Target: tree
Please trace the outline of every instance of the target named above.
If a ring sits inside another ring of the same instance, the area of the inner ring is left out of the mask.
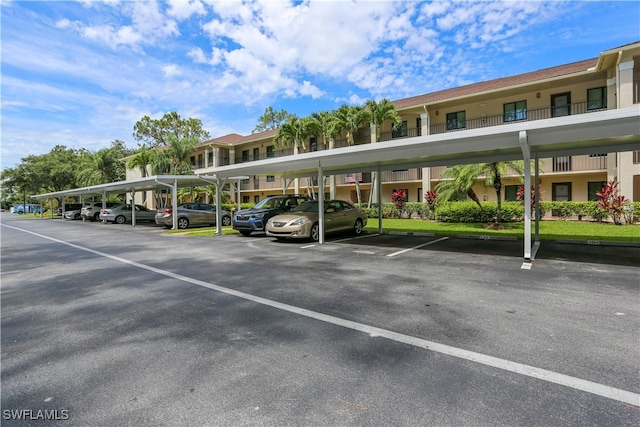
[[[81,152],[81,166],[77,173],[77,179],[80,184],[84,186],[95,185],[124,180],[126,176],[125,166],[121,159],[131,154],[131,150],[127,149],[125,143],[120,140],[114,140],[109,148],[101,149],[94,153],[87,151]]]
[[[436,195],[435,206],[453,199],[458,199],[462,196],[468,197],[476,203],[484,213],[485,210],[476,194],[472,188],[477,179],[477,172],[474,165],[455,165],[445,170],[440,177],[446,179],[435,186]]]
[[[363,107],[359,106],[350,106],[344,105],[333,112],[335,122],[334,123],[336,133],[343,131],[345,131],[348,144],[350,145],[354,145],[354,134],[367,120],[367,113]],[[357,199],[358,204],[361,205],[362,201],[358,174],[355,174],[355,180]]]
[[[292,114],[278,129],[273,139],[275,147],[290,145],[294,147],[302,147],[303,150],[306,150],[306,139],[316,130],[314,129],[315,123],[309,118],[300,118]],[[314,195],[313,189],[310,183],[311,179],[307,178],[307,187],[310,195]]]
[[[267,130],[274,130],[278,129],[280,125],[288,120],[293,115],[284,110],[276,111],[270,106],[265,109],[263,115],[259,119],[259,124],[253,129],[252,133],[256,133],[261,132]]]
[[[296,115],[292,115],[283,124],[278,127],[276,134],[273,139],[274,146],[279,147],[290,145],[294,147],[302,147],[303,150],[306,150],[306,139],[309,137],[311,124],[309,118],[300,118]]]
[[[144,116],[142,119],[135,123],[133,135],[137,141],[141,141],[151,147],[163,147],[169,144],[169,137],[180,139],[186,138],[201,142],[209,138],[209,134],[202,126],[202,122],[198,119],[193,118],[183,119],[177,112],[165,113],[161,119],[152,119],[148,116]]]
[[[624,206],[628,201],[625,196],[619,194],[619,184],[616,178],[608,181],[606,185],[601,190],[595,193],[600,197],[597,205],[608,212],[616,225],[621,225],[624,211]]]
[[[152,163],[153,152],[146,147],[145,146],[141,146],[133,157],[131,157],[126,166],[130,169],[139,168],[141,172],[142,178],[147,177],[147,167]]]
[[[368,100],[365,104],[368,115],[368,117],[371,127],[375,127],[376,132],[375,143],[380,141],[382,126],[387,121],[393,121],[393,128],[396,129],[402,125],[402,120],[393,103],[389,100],[385,98],[378,102],[374,100]]]
[[[369,121],[371,127],[375,129],[375,141],[376,143],[380,141],[382,126],[387,121],[393,121],[393,128],[396,128],[402,124],[402,120],[396,109],[395,105],[389,100],[385,98],[378,102],[374,100],[368,100],[365,104]],[[377,191],[378,180],[376,172],[373,172],[369,202],[370,206],[374,196]]]
[[[165,174],[176,175],[188,175],[193,173],[193,165],[187,160],[187,156],[194,151],[198,141],[190,137],[180,138],[173,135],[166,136],[167,146],[155,150],[151,158],[152,172],[157,175]]]
[[[315,136],[320,138],[322,144],[326,146],[328,145],[330,149],[333,148],[333,138],[336,133],[337,121],[333,113],[324,110],[318,113],[312,113],[310,117],[312,124],[311,128],[314,135]]]
[[[501,211],[502,176],[511,171],[519,175],[523,174],[524,166],[522,161],[506,161],[502,162],[491,162],[467,165],[458,165],[450,168],[443,172],[442,177],[452,179],[439,183],[436,187],[438,202],[442,202],[447,201],[454,197],[466,194],[470,198],[484,211],[482,204],[472,188],[480,178],[484,178],[481,183],[487,187],[493,187],[496,192],[497,201],[496,218],[497,223],[502,222]]]

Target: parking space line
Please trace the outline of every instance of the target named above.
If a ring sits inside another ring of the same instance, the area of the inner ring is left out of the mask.
[[[357,331],[365,333],[374,338],[379,337],[417,347],[510,372],[578,390],[628,404],[640,408],[640,394],[544,369],[483,354],[376,327],[290,305],[199,280],[119,257],[27,230],[11,226],[0,224],[2,226],[26,233],[135,267],[149,271],[184,282],[192,284],[298,315]],[[426,243],[435,243],[446,238]]]
[[[393,257],[413,250],[417,249],[443,241],[448,239],[450,237],[442,237],[442,238],[431,241],[409,248],[405,249],[386,255],[388,257]]]

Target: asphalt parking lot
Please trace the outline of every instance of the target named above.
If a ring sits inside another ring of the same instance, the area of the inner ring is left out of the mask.
[[[542,243],[530,268],[522,268],[522,242],[391,235],[336,236],[323,245],[240,236],[188,237],[166,234],[163,228],[147,226],[136,227],[52,220],[29,220],[5,213],[0,218],[2,269],[2,425],[453,425],[640,425],[640,348],[640,248],[569,245]],[[38,413],[59,419],[37,420]]]

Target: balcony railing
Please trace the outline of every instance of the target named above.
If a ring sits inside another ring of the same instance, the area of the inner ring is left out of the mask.
[[[589,155],[567,156],[540,159],[539,168],[541,174],[545,174],[561,172],[579,172],[596,171],[603,172],[607,170],[607,163],[608,159],[606,154],[600,155]],[[431,168],[431,179],[436,180],[440,179],[442,173],[448,168],[444,166]]]
[[[570,115],[575,115],[588,113],[605,110],[605,108],[590,109],[587,102],[582,102],[563,107],[546,107],[540,109],[526,110],[526,117],[520,120],[508,121],[504,121],[504,114],[488,116],[484,115],[480,117],[465,120],[463,127],[459,127],[455,129],[447,129],[445,123],[430,126],[430,134],[438,134],[447,132],[462,131],[464,130],[512,124],[525,121],[532,121],[546,119],[561,116],[555,113],[562,108],[563,113],[568,110]]]
[[[445,123],[430,126],[430,134],[437,134],[449,132],[463,131],[469,129],[507,125],[525,121],[532,121],[546,119],[557,116],[555,107],[547,107],[526,111],[526,117],[520,120],[512,121],[504,121],[504,115],[502,114],[472,118],[464,120],[464,127],[448,130]],[[241,163],[254,161],[268,158],[289,156],[294,154],[294,148],[284,148],[279,150],[268,153],[261,153],[257,156],[250,155],[244,157],[240,156],[235,158],[235,163]],[[386,141],[396,139],[402,139],[415,137],[421,135],[421,128],[409,128],[402,131],[394,131],[381,133],[380,141]],[[567,111],[572,115],[583,114],[592,112],[605,110],[607,108],[594,109],[590,109],[587,102],[582,102],[573,104],[561,108],[563,112]],[[371,138],[370,133],[368,129],[360,129],[354,136],[354,145],[370,144]],[[345,137],[334,141],[335,148],[349,147],[349,145]],[[326,145],[319,144],[314,148],[319,151],[328,149]],[[227,158],[221,158],[221,165],[229,164]],[[594,168],[587,168],[587,170],[596,169],[601,169],[599,166]],[[570,170],[576,170],[574,166]],[[311,148],[307,147],[307,151]]]

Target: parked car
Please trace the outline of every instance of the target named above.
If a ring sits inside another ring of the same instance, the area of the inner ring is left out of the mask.
[[[81,210],[81,219],[95,221],[99,221],[102,208],[102,202],[92,202],[84,205]],[[111,208],[117,206],[122,203],[116,202],[106,202],[106,208]]]
[[[267,220],[279,214],[290,211],[293,208],[306,201],[311,200],[309,197],[301,195],[280,195],[276,196],[270,196],[260,201],[252,209],[241,210],[236,213],[233,219],[233,229],[237,230],[243,235],[248,236],[254,231],[263,233]]]
[[[266,222],[266,234],[278,239],[303,238],[318,241],[320,236],[319,223],[319,201],[311,200],[300,204],[289,212],[275,216]],[[357,235],[361,234],[368,218],[364,211],[343,200],[326,200],[324,204],[324,214],[325,234],[351,230]]]
[[[63,215],[63,219],[76,220],[82,219],[81,218],[81,207],[71,208],[73,209],[67,210],[65,206],[65,211]]]
[[[62,205],[58,207],[57,211],[57,215],[65,217],[64,213],[65,214],[70,211],[80,210],[81,209],[83,205],[80,203],[65,203],[64,207],[64,211],[63,213]]]
[[[207,225],[216,226],[216,207],[209,204],[199,203],[180,204],[177,209],[177,225],[179,229],[185,229],[192,225]],[[173,227],[173,218],[174,210],[170,208],[158,210],[155,219],[156,224],[163,225],[168,228]],[[231,224],[231,215],[229,211],[220,210],[222,226],[228,226]]]
[[[132,221],[132,204],[121,204],[114,207],[102,210],[100,214],[100,220],[121,224]],[[134,205],[135,207],[136,222],[146,221],[155,222],[156,211],[150,210],[143,206],[139,205]]]

